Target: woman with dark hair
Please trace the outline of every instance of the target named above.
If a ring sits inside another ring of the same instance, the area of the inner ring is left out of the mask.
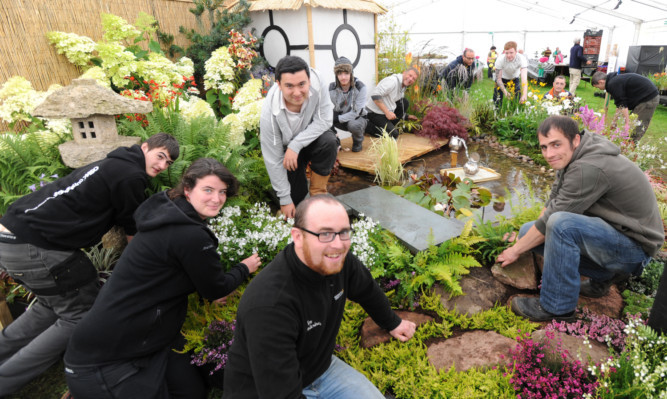
[[[78,399],[95,398],[168,398],[166,376],[169,354],[180,336],[179,332],[186,317],[188,295],[195,291],[208,300],[223,298],[236,289],[261,263],[259,256],[254,254],[225,273],[220,262],[217,239],[206,225],[206,219],[217,215],[228,197],[237,193],[238,181],[224,166],[214,159],[197,159],[186,171],[177,187],[154,195],[144,202],[134,214],[138,232],[123,253],[111,277],[102,289],[93,307],[77,326],[70,340],[65,357],[65,372],[72,396]]]

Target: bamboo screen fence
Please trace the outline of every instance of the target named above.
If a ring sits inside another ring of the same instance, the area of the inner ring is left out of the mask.
[[[142,11],[155,17],[159,23],[162,30],[175,36],[175,44],[186,46],[188,41],[178,32],[180,26],[197,29],[196,18],[187,10],[194,7],[192,0],[0,0],[0,86],[12,76],[19,75],[28,79],[36,90],[45,91],[52,83],[67,85],[82,73],[63,56],[57,53],[54,47],[50,45],[45,35],[49,31],[59,31],[75,33],[98,41],[102,38],[101,13],[110,13],[122,17],[132,24]],[[206,12],[203,16],[203,21],[207,21]]]

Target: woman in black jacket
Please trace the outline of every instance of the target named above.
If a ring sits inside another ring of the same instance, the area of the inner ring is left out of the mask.
[[[96,398],[169,398],[165,376],[170,350],[177,339],[186,315],[188,295],[195,291],[208,300],[223,298],[236,289],[262,263],[258,255],[254,254],[225,273],[217,253],[218,241],[206,224],[206,219],[217,215],[228,197],[236,193],[238,185],[236,178],[215,159],[204,158],[193,162],[183,176],[180,184],[174,189],[153,195],[138,208],[135,215],[138,232],[123,253],[110,279],[103,288],[89,313],[80,321],[71,338],[65,355],[66,375],[71,394],[77,399]]]

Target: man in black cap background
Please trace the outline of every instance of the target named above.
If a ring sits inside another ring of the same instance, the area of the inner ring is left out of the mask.
[[[353,75],[353,66],[349,59],[345,57],[340,57],[335,62],[334,68],[335,82],[332,82],[329,87],[330,98],[334,106],[334,126],[339,129],[348,131],[352,134],[353,142],[352,152],[361,152],[367,120],[364,116],[366,114],[365,107],[367,100],[367,87]]]

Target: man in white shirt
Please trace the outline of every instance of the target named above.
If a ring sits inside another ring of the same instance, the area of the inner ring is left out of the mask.
[[[366,133],[378,137],[382,136],[383,128],[390,135],[396,139],[399,134],[396,124],[402,119],[406,119],[416,120],[415,116],[407,114],[409,102],[404,96],[405,90],[410,86],[415,83],[419,75],[419,73],[416,68],[410,67],[402,73],[391,75],[381,80],[376,87],[372,90],[366,106],[367,116],[369,122],[366,126]]]
[[[516,98],[519,97],[519,90],[521,94],[520,101],[523,104],[527,98],[527,70],[528,62],[524,55],[517,52],[517,43],[513,41],[508,41],[504,47],[504,53],[498,57],[495,64],[496,74],[496,85],[493,96],[493,100],[497,108],[501,107],[504,96],[512,97]],[[519,79],[521,84],[519,88]]]

